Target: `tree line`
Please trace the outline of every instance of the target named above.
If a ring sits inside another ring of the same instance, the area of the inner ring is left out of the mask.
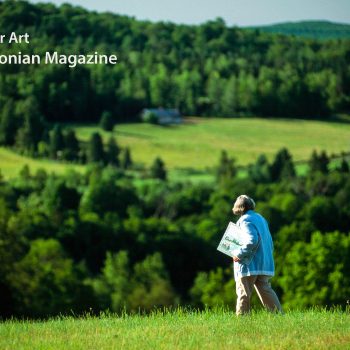
[[[61,314],[89,312],[98,313],[102,310],[121,312],[149,311],[156,307],[172,307],[178,305],[190,305],[201,308],[224,304],[233,308],[235,297],[231,260],[215,250],[229,220],[234,220],[231,211],[233,202],[238,195],[245,193],[256,199],[258,211],[268,219],[275,244],[276,277],[273,281],[285,307],[333,306],[345,307],[350,288],[350,238],[349,234],[350,208],[348,199],[350,195],[349,161],[345,159],[330,170],[327,154],[314,152],[309,160],[309,171],[304,175],[297,175],[288,149],[281,149],[270,163],[263,154],[247,169],[249,177],[238,176],[234,158],[223,150],[217,166],[217,180],[212,184],[168,181],[165,176],[152,179],[133,178],[123,169],[114,165],[90,165],[85,175],[72,171],[60,176],[40,170],[33,174],[25,166],[17,178],[6,181],[0,178],[0,313],[1,317],[44,317]],[[164,163],[159,160],[164,175]]]
[[[22,129],[30,122],[39,127],[37,134],[39,139],[43,121],[52,122],[72,121],[97,122],[104,113],[111,113],[117,122],[136,119],[143,107],[166,107],[179,108],[184,115],[223,116],[258,115],[262,116],[326,118],[336,113],[349,111],[349,97],[350,75],[348,67],[350,40],[329,40],[321,41],[264,33],[258,30],[248,30],[227,26],[221,18],[195,26],[161,22],[153,23],[115,14],[90,12],[82,8],[65,4],[57,7],[52,4],[32,4],[25,1],[0,1],[0,26],[3,33],[26,32],[30,33],[30,44],[1,44],[0,55],[22,52],[26,54],[54,51],[67,54],[75,53],[102,52],[106,54],[117,53],[119,63],[114,66],[102,65],[82,66],[72,69],[59,65],[0,65],[0,124],[2,128],[10,128],[15,136],[27,137]],[[1,143],[11,143],[14,139],[7,139]]]

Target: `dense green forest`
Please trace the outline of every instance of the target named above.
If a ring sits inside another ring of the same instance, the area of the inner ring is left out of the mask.
[[[176,107],[185,115],[224,116],[258,115],[263,116],[325,118],[342,111],[349,111],[350,98],[349,40],[337,40],[319,41],[265,33],[227,26],[221,18],[196,26],[146,22],[110,13],[97,13],[67,4],[57,7],[51,4],[31,4],[24,1],[0,1],[0,26],[2,33],[9,35],[13,31],[30,34],[30,44],[0,44],[0,55],[19,54],[42,54],[47,51],[56,51],[63,54],[83,54],[97,52],[105,54],[118,54],[118,65],[83,65],[73,68],[63,65],[0,65],[0,143],[5,144],[22,143],[32,127],[37,132],[31,141],[36,149],[38,141],[45,138],[46,122],[69,121],[98,121],[104,113],[111,113],[116,122],[136,119],[143,107]]]
[[[262,26],[254,27],[250,27],[253,29],[258,29],[264,32],[298,36],[309,38],[318,39],[350,39],[350,25],[348,24],[335,23],[327,21],[301,21],[299,22],[290,22],[271,25]]]
[[[118,166],[91,166],[86,174],[70,172],[63,176],[49,175],[42,170],[32,175],[26,166],[18,178],[0,183],[0,314],[4,317],[9,315],[39,317],[61,313],[97,312],[108,309],[116,312],[145,310],[176,305],[191,305],[197,307],[234,304],[234,284],[230,259],[215,250],[229,220],[234,220],[231,210],[234,199],[244,191],[257,200],[257,210],[268,219],[275,244],[276,277],[273,282],[286,308],[307,307],[317,305],[338,305],[345,307],[350,291],[350,238],[349,233],[350,211],[350,186],[349,165],[345,158],[336,170],[329,171],[328,155],[314,153],[309,161],[309,173],[301,177],[296,176],[291,156],[287,149],[281,149],[270,164],[263,155],[248,168],[249,177],[239,179],[234,161],[224,151],[217,166],[217,180],[214,185],[167,181],[163,165],[158,163],[152,171],[152,179],[136,182]]]

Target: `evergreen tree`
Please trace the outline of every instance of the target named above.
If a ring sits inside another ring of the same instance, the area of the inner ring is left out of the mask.
[[[164,163],[159,157],[157,157],[151,167],[151,176],[154,178],[160,179],[162,180],[166,180],[167,174]]]
[[[325,151],[322,151],[319,156],[316,150],[315,152],[315,149],[312,153],[311,158],[309,161],[310,172],[314,172],[319,171],[322,173],[327,174],[328,172],[329,159]]]
[[[75,210],[79,207],[80,196],[78,193],[76,188],[70,188],[66,185],[62,179],[57,179],[50,175],[45,183],[45,187],[42,192],[43,202],[43,208],[45,208],[45,212],[52,222],[59,224],[62,220],[65,211],[70,210]]]
[[[248,169],[249,178],[251,178],[254,182],[259,183],[265,183],[270,181],[270,177],[269,164],[267,159],[265,155],[263,154],[258,157],[258,158],[255,164],[249,166]]]
[[[342,161],[340,165],[339,170],[339,171],[343,173],[348,173],[350,172],[350,168],[348,163],[343,156]]]
[[[32,96],[24,100],[17,103],[16,114],[23,117],[23,122],[22,126],[18,129],[15,142],[17,148],[21,151],[27,152],[33,155],[36,151],[38,142],[41,140],[45,127],[44,119],[43,118],[39,111],[38,101]]]
[[[311,157],[309,161],[309,166],[310,172],[315,172],[317,170],[318,166],[318,155],[316,150],[313,150],[312,155],[311,153]]]
[[[272,181],[278,181],[282,179],[283,178],[294,177],[295,175],[295,170],[291,155],[287,149],[283,148],[279,151],[278,151],[273,162],[270,167],[270,176]]]
[[[50,146],[49,144],[50,156],[51,158],[56,159],[60,158],[60,152],[62,152],[64,148],[65,144],[64,143],[64,138],[61,126],[57,124],[52,131],[50,138]]]
[[[15,138],[17,127],[18,127],[15,112],[15,105],[13,99],[8,99],[3,107],[0,117],[0,144],[5,145],[13,145]]]
[[[319,158],[320,163],[320,171],[325,174],[327,174],[329,170],[328,167],[330,161],[328,156],[327,155],[325,151],[322,151]]]
[[[73,160],[77,160],[79,157],[79,150],[80,150],[79,146],[79,142],[74,131],[75,130],[68,130],[66,134],[64,136],[64,158],[71,161]]]
[[[235,161],[233,158],[229,158],[226,150],[222,150],[219,163],[219,166],[217,170],[217,178],[224,181],[227,180],[234,178],[237,172],[236,166],[235,165]]]
[[[294,165],[292,161],[293,160],[290,160],[286,162],[285,163],[282,170],[280,177],[280,179],[286,179],[295,177],[296,174]]]
[[[124,169],[129,169],[132,165],[132,160],[130,151],[128,147],[126,148],[125,148],[123,153],[122,154],[121,163],[121,167]]]
[[[104,111],[100,119],[100,126],[103,130],[108,131],[112,131],[114,127],[114,120],[112,116],[112,113],[108,111]]]
[[[87,154],[87,160],[90,164],[90,162],[94,163],[99,162],[104,162],[105,160],[105,154],[103,146],[102,139],[99,133],[93,133],[91,137],[88,145]]]
[[[106,159],[108,163],[112,165],[119,166],[119,156],[120,150],[118,146],[114,137],[110,137],[107,144]]]
[[[39,189],[44,188],[44,187],[48,178],[48,174],[47,173],[44,169],[40,168],[36,171],[34,178],[35,176],[35,179],[38,184]]]
[[[26,163],[22,168],[19,173],[19,175],[21,179],[22,180],[27,181],[31,178],[30,169],[28,165]]]

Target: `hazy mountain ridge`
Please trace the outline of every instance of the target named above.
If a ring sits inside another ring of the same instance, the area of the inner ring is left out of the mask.
[[[289,22],[281,23],[270,25],[249,27],[249,29],[258,29],[264,32],[273,33],[277,33],[317,39],[350,39],[350,24],[338,23],[327,21],[323,21],[311,21]]]

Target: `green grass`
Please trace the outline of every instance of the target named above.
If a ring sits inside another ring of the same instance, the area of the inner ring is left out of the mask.
[[[24,165],[28,165],[30,169],[31,173],[35,173],[39,169],[43,169],[50,173],[54,172],[55,173],[60,174],[64,173],[70,169],[73,169],[77,171],[83,171],[84,167],[80,165],[66,164],[51,160],[34,159],[20,155],[6,148],[0,146],[0,168],[2,175],[6,178],[11,178],[16,177]]]
[[[0,346],[1,350],[12,349],[34,349],[38,350],[61,349],[161,349],[260,349],[350,349],[350,313],[318,311],[290,312],[283,315],[276,315],[260,312],[251,315],[238,318],[230,311],[222,311],[187,312],[181,309],[174,312],[156,312],[146,316],[108,316],[79,318],[67,317],[40,322],[26,321],[8,321],[0,324]]]
[[[238,165],[246,165],[255,161],[260,153],[265,153],[271,161],[278,150],[284,147],[288,148],[296,161],[309,159],[312,150],[326,150],[328,154],[337,153],[350,150],[350,127],[349,118],[345,118],[343,123],[339,122],[327,122],[306,120],[284,119],[243,118],[239,119],[209,118],[199,118],[193,117],[185,119],[185,124],[167,127],[140,123],[118,124],[113,133],[121,147],[129,147],[134,161],[148,168],[157,156],[162,158],[169,172],[169,177],[172,181],[185,178],[196,182],[200,181],[211,182],[214,177],[210,170],[218,164],[221,150],[227,150],[230,156],[236,158]],[[26,158],[4,148],[0,148],[0,168],[3,175],[7,178],[15,177],[24,164],[28,164],[34,173],[39,167],[51,172],[63,173],[68,167],[82,172],[84,166],[70,165],[53,161]],[[80,140],[88,141],[93,132],[99,132],[106,142],[111,133],[103,131],[95,125],[69,125],[75,129]],[[304,173],[306,168],[305,164],[298,164],[298,173]],[[196,169],[194,172],[188,169]]]
[[[319,150],[326,150],[328,154],[350,150],[350,124],[343,123],[301,120],[250,118],[240,119],[207,118],[187,118],[185,124],[167,127],[147,124],[121,124],[116,127],[114,133],[121,147],[130,146],[132,156],[135,161],[149,166],[157,155],[163,159],[168,169],[183,168],[205,169],[217,165],[221,150],[227,150],[230,155],[236,158],[238,164],[243,165],[254,162],[260,153],[265,153],[271,160],[280,148],[287,147],[291,152],[295,160],[308,160],[313,149]],[[92,133],[101,130],[95,126],[75,126],[79,139],[88,140]],[[106,140],[111,133],[103,132],[102,136]]]

